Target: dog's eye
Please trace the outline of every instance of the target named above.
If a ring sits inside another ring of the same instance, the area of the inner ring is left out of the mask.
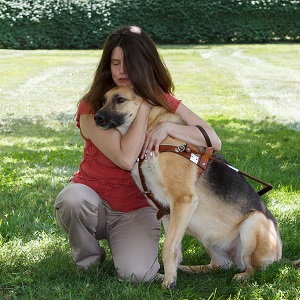
[[[126,98],[120,97],[119,96],[116,100],[117,103],[120,104],[126,101]]]

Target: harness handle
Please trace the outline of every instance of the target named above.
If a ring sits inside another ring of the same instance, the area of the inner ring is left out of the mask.
[[[257,194],[260,196],[264,195],[266,193],[271,190],[272,190],[273,186],[268,183],[264,182],[263,181],[252,176],[242,171],[236,169],[236,171],[244,176],[249,178],[265,186],[265,187],[258,191]],[[232,166],[226,165],[230,167]]]
[[[261,196],[273,189],[272,185],[271,185],[260,180],[252,176],[233,167],[211,156],[209,160],[213,160],[219,163],[221,163],[227,166],[246,177],[247,177],[265,186],[265,187],[256,193],[259,193],[257,194]],[[204,128],[199,125],[195,125],[201,132],[203,135],[206,141],[208,147],[212,147],[212,144],[210,139],[207,133]],[[202,156],[205,153],[201,153]]]
[[[208,147],[212,147],[212,144],[210,139],[207,133],[204,129],[204,128],[199,125],[195,125],[195,127],[196,127],[200,130],[204,137]]]

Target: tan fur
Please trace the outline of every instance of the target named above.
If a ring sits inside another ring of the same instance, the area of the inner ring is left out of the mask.
[[[221,200],[209,187],[206,180],[205,172],[197,182],[199,167],[182,156],[171,153],[161,153],[156,157],[152,156],[143,162],[142,167],[148,189],[152,191],[156,198],[162,205],[170,207],[171,214],[163,218],[166,234],[162,255],[165,271],[163,286],[168,289],[176,285],[177,268],[189,272],[206,272],[218,268],[229,268],[234,264],[244,272],[235,275],[234,279],[244,279],[258,267],[263,267],[281,258],[281,242],[278,230],[272,221],[259,211],[254,211],[244,216],[236,206]],[[105,95],[107,100],[103,110],[113,110],[120,113],[130,115],[119,129],[123,135],[135,117],[142,99],[134,94],[130,88],[114,88]],[[211,261],[209,265],[189,266],[179,266],[182,259],[181,242],[186,231],[202,242],[211,257]],[[169,113],[161,107],[154,107],[149,114],[148,131],[158,123],[165,121],[184,124],[176,115]],[[127,98],[125,102],[119,105],[111,106],[112,98],[117,94]],[[185,142],[168,137],[162,144],[181,145]],[[142,189],[136,165],[132,171],[132,175],[140,189]]]

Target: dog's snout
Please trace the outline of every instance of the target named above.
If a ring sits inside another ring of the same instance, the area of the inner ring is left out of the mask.
[[[116,127],[114,122],[113,117],[111,114],[106,111],[104,111],[100,109],[94,116],[94,118],[96,125],[102,128],[102,129],[106,129],[114,127]]]
[[[104,115],[100,113],[96,113],[94,116],[94,119],[97,124],[98,122],[101,123],[104,119]]]
[[[103,128],[103,127],[107,127],[109,122],[109,118],[107,118],[107,117],[102,111],[98,111],[94,116],[94,118],[96,125]]]

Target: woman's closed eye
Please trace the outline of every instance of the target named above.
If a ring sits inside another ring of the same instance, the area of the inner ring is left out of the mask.
[[[118,60],[112,59],[111,62],[114,66],[115,64],[115,66],[120,65],[120,60]]]

